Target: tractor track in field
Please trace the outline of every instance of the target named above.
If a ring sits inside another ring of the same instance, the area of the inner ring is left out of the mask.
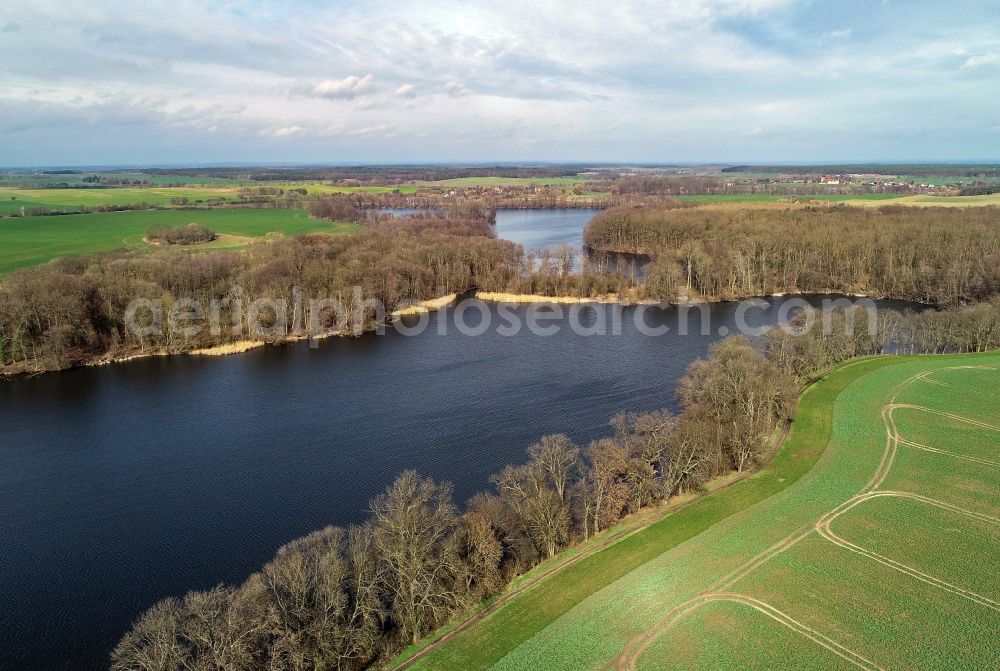
[[[704,604],[718,600],[729,600],[750,605],[797,632],[822,645],[860,668],[881,669],[874,663],[763,602],[749,596],[727,591],[737,582],[776,556],[791,548],[814,531],[831,543],[906,574],[928,584],[963,597],[990,609],[1000,610],[1000,603],[983,595],[960,587],[847,541],[834,534],[830,527],[832,521],[855,506],[869,499],[888,496],[911,499],[1000,526],[1000,519],[911,492],[878,490],[891,471],[899,445],[908,443],[901,438],[893,416],[895,410],[901,408],[914,409],[995,431],[1000,429],[988,423],[914,404],[896,403],[896,399],[901,391],[917,380],[950,386],[927,378],[932,371],[924,371],[901,382],[894,389],[889,403],[883,405],[881,414],[886,435],[885,445],[881,459],[872,476],[861,492],[836,507],[812,523],[798,529],[773,545],[742,563],[698,595],[672,609],[649,628],[626,643],[622,652],[603,667],[603,671],[622,669],[633,671],[641,654],[686,616]],[[992,367],[957,366],[953,369],[968,368],[998,370]],[[952,454],[933,448],[926,449]],[[921,449],[926,446],[910,445]],[[998,465],[987,461],[986,465]]]
[[[905,498],[932,505],[954,512],[999,525],[1000,520],[962,509],[930,498],[904,492],[880,491],[856,497],[847,505],[834,514],[825,516],[816,525],[816,531],[824,538],[834,544],[908,575],[928,584],[968,599],[988,608],[1000,611],[1000,603],[986,596],[950,583],[913,567],[880,554],[846,540],[836,534],[831,527],[832,522],[838,517],[857,505],[874,498],[892,497]]]
[[[972,419],[955,414],[937,410],[918,405],[905,403],[891,403],[888,407],[891,412],[897,409],[913,409],[944,417],[990,430],[1000,432],[1000,427],[978,420]]]
[[[965,460],[984,465],[1000,467],[1000,462],[997,462],[976,457],[967,456],[944,450],[924,445],[904,439],[900,439],[899,444],[920,450],[950,456],[957,459]]]
[[[664,632],[670,629],[690,613],[707,604],[719,601],[733,602],[748,606],[773,619],[782,625],[811,640],[861,669],[868,671],[884,671],[882,668],[862,655],[848,648],[763,601],[743,594],[727,592],[707,592],[695,597],[673,609],[668,615]],[[658,639],[659,635],[637,643],[605,667],[605,669],[617,668],[635,671],[638,660],[648,647]]]

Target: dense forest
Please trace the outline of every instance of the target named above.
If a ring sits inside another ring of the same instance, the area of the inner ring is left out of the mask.
[[[474,496],[461,512],[452,500],[450,487],[407,471],[371,503],[369,521],[357,527],[324,529],[281,548],[273,560],[239,587],[224,587],[164,600],[144,614],[114,650],[112,668],[118,671],[193,668],[229,671],[257,669],[358,669],[387,659],[541,561],[571,545],[614,525],[621,517],[681,492],[698,489],[714,475],[750,468],[766,456],[775,425],[790,418],[795,398],[794,382],[747,340],[736,336],[713,346],[709,360],[693,363],[678,389],[682,411],[616,415],[612,420],[613,434],[580,448],[563,435],[548,435],[529,447],[527,463],[506,467],[493,477],[494,490]]]
[[[668,297],[698,296],[710,299],[732,299],[786,292],[824,292],[859,293],[939,305],[950,305],[987,299],[1000,291],[1000,208],[922,208],[890,206],[875,208],[832,206],[730,206],[688,207],[650,205],[615,208],[600,213],[586,228],[585,242],[596,250],[652,254],[654,261],[647,273],[647,294]]]

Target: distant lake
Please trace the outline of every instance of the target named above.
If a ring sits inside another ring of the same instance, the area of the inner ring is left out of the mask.
[[[495,231],[498,237],[521,244],[526,252],[551,251],[560,246],[566,245],[572,247],[579,255],[583,246],[583,232],[586,225],[601,210],[589,208],[585,209],[497,209],[496,214]],[[433,210],[413,208],[384,208],[375,211],[381,214],[387,214],[396,217],[401,217],[425,214]]]
[[[501,209],[496,212],[496,232],[498,237],[519,243],[528,251],[553,250],[560,246],[569,246],[579,254],[583,246],[583,232],[586,225],[600,210],[594,209]]]
[[[401,217],[422,215],[434,212],[434,210],[423,208],[382,208],[369,211],[372,212],[384,215],[388,215],[394,217]]]
[[[575,270],[579,270],[589,261],[596,264],[597,258],[587,254],[583,244],[583,233],[587,224],[601,210],[592,208],[578,209],[569,208],[565,209],[497,209],[494,229],[497,237],[521,244],[526,253],[554,252],[560,247],[570,247],[576,256]],[[429,211],[425,209],[399,208],[385,208],[377,212],[397,217],[402,217],[423,214]],[[600,255],[607,266],[615,268],[625,255]],[[636,259],[639,265],[643,265],[645,260],[628,254],[629,260]]]
[[[424,334],[408,337],[390,328],[385,335],[326,339],[314,350],[303,344],[262,348],[234,357],[161,357],[0,382],[0,613],[0,669],[105,669],[110,649],[139,614],[163,597],[240,581],[264,565],[280,545],[323,526],[363,521],[369,501],[406,468],[454,483],[458,502],[489,486],[489,474],[524,458],[525,449],[542,435],[563,431],[580,444],[608,434],[607,424],[614,412],[675,408],[674,387],[690,362],[705,355],[721,328],[736,329],[736,303],[710,305],[711,334],[679,336],[681,323],[697,334],[700,313],[654,308],[637,324],[635,307],[621,309],[622,335],[578,335],[567,327],[547,338],[526,331],[505,338],[490,327],[482,336],[437,335],[434,321],[450,322],[455,310],[436,313]],[[770,324],[786,298],[774,298],[746,315],[749,325]],[[504,232],[530,227],[520,213],[502,216]],[[577,306],[583,322],[598,320],[605,308]],[[542,244],[569,238],[567,232],[531,235]],[[496,307],[477,304],[494,326],[502,323]],[[667,325],[670,332],[652,338],[641,331]],[[512,310],[523,322],[530,307]]]
[[[585,209],[497,209],[495,231],[498,237],[516,242],[524,247],[526,251],[552,250],[562,245],[568,245],[579,251],[583,245],[583,231],[586,225],[600,210],[589,208]],[[402,217],[426,214],[434,210],[415,208],[384,208],[373,211],[378,213],[395,217]]]

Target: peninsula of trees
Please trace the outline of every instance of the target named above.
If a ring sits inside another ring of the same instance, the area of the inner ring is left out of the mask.
[[[475,290],[513,294],[589,297],[617,295],[624,300],[680,301],[734,299],[778,293],[854,293],[913,301],[944,307],[986,302],[1000,292],[1000,210],[992,207],[954,208],[807,206],[694,206],[671,203],[613,208],[600,213],[587,228],[585,239],[599,260],[572,274],[572,249],[564,255],[528,255],[515,243],[497,239],[490,224],[492,210],[474,200],[453,208],[414,217],[373,219],[361,233],[338,237],[314,234],[291,238],[271,237],[254,241],[244,250],[177,254],[164,251],[120,252],[64,259],[4,276],[0,293],[0,375],[43,371],[151,352],[173,353],[228,344],[240,338],[229,329],[190,336],[166,323],[160,333],[142,337],[127,330],[124,317],[132,299],[160,298],[166,309],[185,298],[201,302],[287,298],[295,286],[311,299],[336,299],[347,314],[324,314],[321,327],[375,328],[379,315],[366,308],[355,318],[353,287],[361,287],[362,300],[377,299],[390,310],[404,301],[433,299],[440,293],[459,293]],[[643,275],[618,271],[600,261],[601,253],[642,253],[652,258]],[[318,216],[340,216],[344,197],[335,197],[316,211]],[[211,234],[195,229],[168,234],[182,241]],[[291,310],[276,330],[291,334],[296,316]],[[220,316],[225,324],[247,311],[232,308]],[[244,290],[239,298],[230,293],[235,285]]]

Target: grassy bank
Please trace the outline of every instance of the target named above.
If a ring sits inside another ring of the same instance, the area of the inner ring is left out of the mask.
[[[532,589],[519,595],[487,618],[473,625],[456,637],[414,664],[413,668],[438,669],[486,669],[552,623],[586,598],[670,549],[697,535],[722,520],[789,487],[810,470],[820,457],[830,439],[832,428],[833,400],[851,383],[874,370],[898,363],[900,358],[877,358],[862,360],[846,365],[814,384],[803,394],[791,431],[779,451],[766,467],[751,477],[710,495],[594,555],[587,557],[559,572]]]

